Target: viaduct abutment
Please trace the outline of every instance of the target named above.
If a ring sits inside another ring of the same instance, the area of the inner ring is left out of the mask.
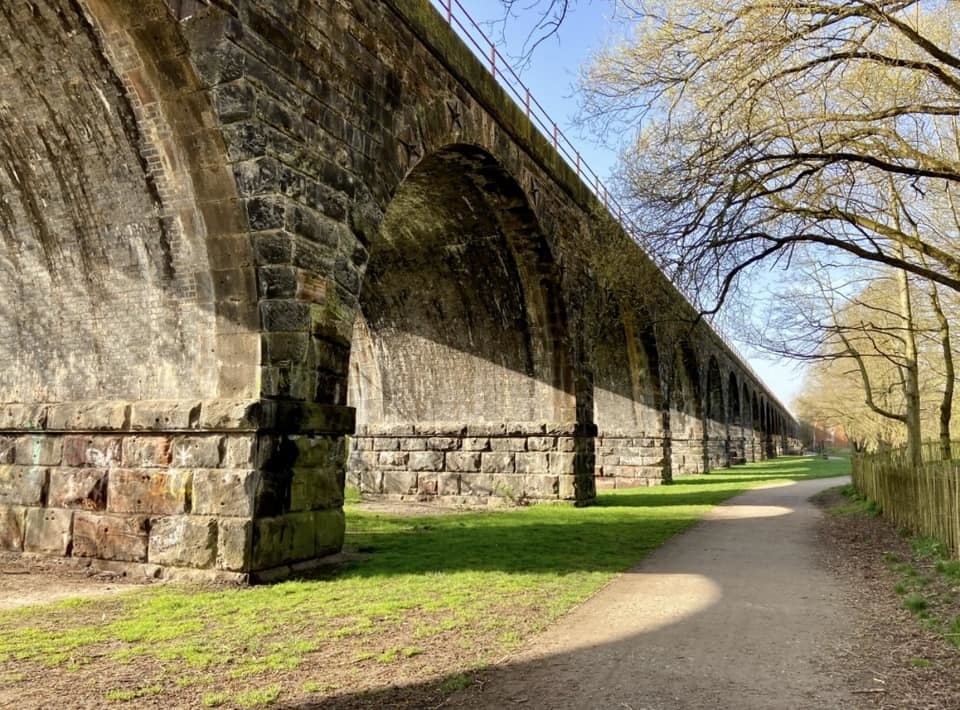
[[[11,0],[0,5],[0,454],[0,550],[165,575],[211,574],[242,579],[281,577],[341,548],[344,533],[343,496],[346,478],[366,495],[461,504],[590,503],[598,488],[657,484],[679,476],[776,455],[790,445],[797,427],[790,414],[672,287],[425,0],[279,2],[275,0]]]

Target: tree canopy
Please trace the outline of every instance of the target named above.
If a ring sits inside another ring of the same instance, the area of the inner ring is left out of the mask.
[[[649,253],[708,311],[715,310],[735,284],[756,265],[788,262],[799,244],[812,245],[859,260],[900,267],[955,290],[960,290],[960,242],[955,221],[938,218],[960,195],[960,5],[949,0],[727,0],[620,0],[620,12],[632,13],[636,22],[633,37],[598,54],[581,78],[586,119],[603,130],[636,130],[636,138],[623,153],[620,188],[634,209],[640,236]]]

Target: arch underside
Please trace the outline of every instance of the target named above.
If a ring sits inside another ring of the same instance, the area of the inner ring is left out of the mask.
[[[704,434],[704,445],[705,465],[707,470],[725,466],[729,464],[729,449],[728,426],[723,391],[723,384],[722,377],[717,359],[711,355],[708,362],[706,376],[706,392]]]
[[[545,241],[519,187],[485,151],[460,144],[440,151],[423,160],[402,183],[386,210],[383,223],[372,245],[352,342],[348,401],[357,408],[357,430],[351,476],[366,492],[415,497],[481,497],[495,495],[537,498],[562,498],[571,484],[574,407],[565,320],[557,292],[555,267]]]
[[[681,342],[674,350],[674,359],[669,412],[672,472],[674,476],[704,472],[704,457],[703,448],[704,426],[703,411],[700,387],[700,371],[697,359],[689,345]]]
[[[594,383],[594,421],[597,427],[596,454],[597,488],[623,488],[658,484],[665,478],[666,455],[659,364],[655,338],[647,323],[611,301],[606,314],[596,319],[605,327],[598,327],[595,350],[596,373]]]
[[[0,296],[0,359],[0,402],[45,402],[206,399],[222,395],[215,288],[207,255],[207,231],[181,149],[164,123],[164,95],[149,83],[160,62],[137,54],[141,47],[106,47],[91,20],[66,0],[15,4],[0,13],[0,36],[5,37],[1,54],[8,69],[0,77]],[[151,49],[162,55],[164,23],[170,22],[163,4],[150,3],[157,18]],[[114,69],[112,51],[141,62],[143,67],[124,74]],[[204,143],[201,125],[186,126],[181,117],[179,129],[192,133],[195,154]],[[98,21],[111,21],[112,2],[97,2]],[[253,367],[249,367],[249,381],[229,395],[252,395]],[[141,21],[148,21],[151,9],[140,7]],[[146,97],[155,103],[146,111],[141,101]],[[157,136],[166,130],[166,146]],[[255,309],[252,290],[248,308]]]

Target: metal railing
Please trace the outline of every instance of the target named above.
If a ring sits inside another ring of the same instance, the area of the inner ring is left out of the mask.
[[[490,73],[508,93],[529,119],[562,157],[568,165],[616,219],[630,236],[636,240],[636,229],[621,205],[605,186],[597,173],[587,164],[582,155],[547,112],[514,70],[509,62],[486,35],[475,19],[468,13],[459,0],[432,0],[441,11],[446,20],[468,44]]]
[[[595,171],[587,163],[579,151],[550,116],[485,32],[458,0],[432,0],[447,22],[465,42],[526,116],[608,211],[635,243],[640,244],[639,231],[619,201],[613,196]],[[772,393],[733,343],[713,322],[712,318],[706,317],[711,329],[723,342],[752,376],[767,389],[767,394],[786,412],[790,412]],[[692,298],[676,284],[671,284],[691,304]]]

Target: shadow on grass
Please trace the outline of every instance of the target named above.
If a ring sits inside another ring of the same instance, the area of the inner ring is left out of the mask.
[[[743,467],[744,476],[705,476],[683,479],[673,485],[608,492],[598,497],[597,505],[585,508],[546,505],[517,510],[413,518],[348,511],[347,545],[371,557],[348,567],[341,576],[372,577],[458,571],[497,571],[511,573],[551,573],[562,575],[580,571],[617,572],[627,569],[668,539],[695,524],[709,508],[755,486],[776,480],[820,478],[847,473],[840,467],[823,462],[804,465],[805,460],[784,459],[778,467],[767,461],[753,475],[750,466]]]

